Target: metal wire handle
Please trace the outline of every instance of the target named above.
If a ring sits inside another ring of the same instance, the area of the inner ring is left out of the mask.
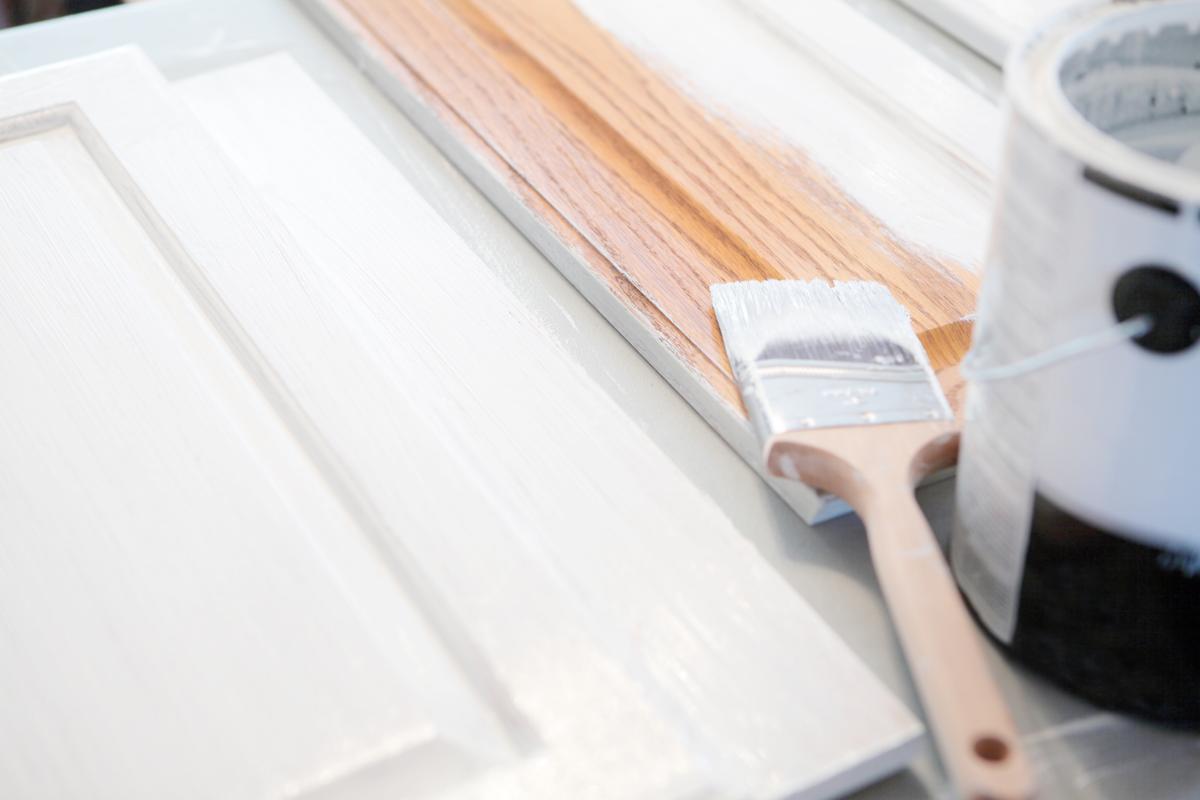
[[[1152,315],[1146,314],[1130,318],[1105,329],[1076,338],[1041,352],[1008,364],[988,366],[977,365],[978,355],[973,347],[965,357],[960,367],[961,374],[970,382],[988,382],[1007,380],[1045,369],[1050,366],[1136,338],[1149,332],[1155,326]]]

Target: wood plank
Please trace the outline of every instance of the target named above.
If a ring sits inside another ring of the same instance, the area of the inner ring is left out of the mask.
[[[972,310],[977,279],[972,267],[887,227],[803,149],[719,116],[684,92],[566,0],[464,0],[394,4],[369,0],[305,0],[321,21],[362,59],[384,88],[422,120],[445,148],[640,350],[752,464],[758,459],[719,340],[707,295],[710,284],[728,280],[803,277],[882,280],[907,304],[939,367],[956,363],[967,345],[966,338],[931,334],[960,331],[959,321]],[[958,177],[970,202],[957,204],[961,212],[981,221],[988,179]],[[788,498],[810,519],[820,506],[813,495]],[[938,145],[914,140],[931,163]]]

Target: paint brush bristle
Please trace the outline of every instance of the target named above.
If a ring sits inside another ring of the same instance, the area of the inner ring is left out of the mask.
[[[712,286],[712,299],[727,352],[753,425],[764,442],[773,435],[798,430],[839,426],[950,419],[952,415],[905,310],[884,286],[868,282],[839,282],[834,284],[818,281],[739,282]]]

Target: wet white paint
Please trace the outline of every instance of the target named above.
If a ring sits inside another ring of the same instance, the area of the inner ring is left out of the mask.
[[[898,0],[903,4],[920,13],[998,65],[1002,65],[1008,51],[1022,36],[1048,17],[1072,7],[1101,4],[1107,0]]]
[[[463,797],[698,796],[832,796],[901,766],[911,754],[920,727],[756,553],[720,512],[550,338],[513,295],[288,59],[271,59],[192,80],[180,90],[250,180],[232,169],[140,53],[128,50],[0,81],[0,117],[34,111],[0,154],[12,230],[5,228],[4,356],[17,385],[5,384],[0,468],[11,503],[1,505],[3,684],[0,736],[15,744],[0,763],[0,794],[135,797],[381,797],[402,789]],[[73,102],[62,126],[37,110]],[[50,213],[66,197],[70,214]]]
[[[636,0],[576,0],[577,6],[704,106],[743,129],[748,137],[793,147],[834,178],[850,197],[880,219],[895,238],[918,250],[977,269],[981,260],[989,215],[990,179],[996,153],[1000,117],[994,105],[842,0],[795,4],[765,0],[666,0],[652,4]]]

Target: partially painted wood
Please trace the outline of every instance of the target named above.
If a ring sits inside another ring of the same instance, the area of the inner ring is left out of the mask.
[[[944,161],[939,170],[987,188],[995,176],[1000,153],[1001,119],[997,105],[934,61],[931,54],[923,53],[842,0],[740,0],[741,7],[793,41],[795,48],[827,68],[845,88],[891,118],[890,123],[908,133],[910,141],[876,167],[878,184],[889,180],[883,172],[889,165],[898,172],[906,168],[900,155],[922,145],[935,150]],[[956,255],[967,264],[975,264],[980,234],[975,229],[958,245],[948,232],[930,231],[929,246],[949,251],[964,246]],[[788,125],[782,113],[773,119],[769,105],[764,103],[755,115],[799,140],[803,131]],[[909,238],[919,240],[919,231],[899,221],[893,225]],[[846,120],[827,110],[828,124],[845,124]],[[928,197],[912,196],[913,204],[931,203]],[[890,210],[881,206],[879,216],[886,217]]]
[[[580,9],[693,101],[761,146],[781,146],[803,155],[804,163],[784,163],[775,168],[795,184],[802,185],[808,171],[829,175],[844,200],[859,205],[908,250],[920,256],[941,257],[975,271],[980,261],[988,211],[987,194],[998,153],[999,113],[993,104],[844,0],[793,3],[770,0],[667,0],[651,5],[631,0],[576,0]],[[687,19],[688,36],[678,36],[679,20]]]
[[[0,80],[0,114],[10,125],[0,159],[6,206],[2,313],[6,374],[0,469],[9,498],[0,535],[3,709],[0,736],[16,744],[0,762],[0,794],[135,797],[559,797],[832,796],[900,767],[912,753],[920,727],[653,443],[552,341],[501,283],[288,59],[273,59],[194,79],[179,90],[220,143],[220,154],[139,53],[124,51]]]
[[[921,334],[951,346],[931,353],[939,367],[956,363],[967,346],[966,337],[934,335],[953,330],[974,305],[974,261],[890,226],[826,169],[818,153],[683,92],[670,75],[566,0],[384,3],[373,0],[305,0],[316,16],[363,63],[371,76],[414,117],[747,460],[758,468],[759,454],[744,420],[708,303],[708,285],[725,280],[817,276],[884,280],[910,308]],[[930,165],[907,182],[889,184],[892,207],[922,226],[930,222],[919,206],[923,198],[936,198],[947,216],[933,228],[964,243],[959,252],[982,252],[987,180],[969,167],[946,171],[943,149],[904,129],[886,135],[903,143],[902,157],[872,138],[874,129],[824,123],[833,144],[860,142],[863,148],[849,161],[886,178],[895,168]],[[748,74],[748,79],[790,83],[787,102],[821,118],[831,97],[886,133],[888,121],[822,67],[808,65],[808,79],[791,70]],[[730,6],[731,17],[698,24],[710,3],[686,4],[689,37],[707,36],[723,47],[705,57],[728,59],[746,25],[796,59],[795,44],[773,37],[756,17]],[[679,31],[660,4],[639,3],[636,11],[671,36]],[[821,505],[808,491],[788,497],[810,519]],[[804,97],[807,79],[823,101]]]

